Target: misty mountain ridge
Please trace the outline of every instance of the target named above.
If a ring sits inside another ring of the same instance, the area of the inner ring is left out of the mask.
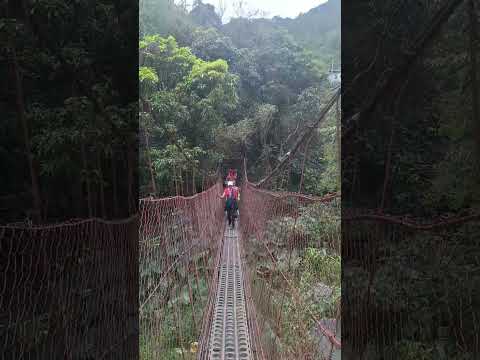
[[[299,45],[310,51],[317,57],[328,63],[334,62],[337,66],[340,62],[341,20],[341,0],[330,0],[294,18],[275,17],[271,19],[263,18],[248,19],[244,18],[232,18],[228,23],[222,24],[220,17],[216,13],[213,5],[207,4],[200,4],[190,12],[190,18],[196,24],[203,27],[213,27],[230,37],[235,45],[240,48],[247,48],[254,47],[257,42],[268,41],[266,35],[278,29],[287,31]]]

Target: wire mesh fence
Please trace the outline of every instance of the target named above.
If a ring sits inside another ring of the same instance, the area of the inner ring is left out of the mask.
[[[422,223],[406,219],[373,214],[343,213],[341,232],[339,203],[336,195],[320,198],[261,190],[246,181],[241,190],[240,213],[240,243],[250,344],[254,359],[328,359],[341,353],[347,358],[392,359],[409,353],[434,355],[439,359],[475,359],[479,352],[478,274],[479,216],[472,216]],[[0,226],[0,337],[3,359],[136,359],[206,359],[225,227],[221,183],[189,198],[144,199],[140,201],[140,216],[115,222],[93,219],[73,221],[56,225],[31,227],[22,225]],[[340,290],[340,254],[342,262],[344,294]]]
[[[109,222],[96,219],[74,221],[57,225],[32,227],[18,226],[0,226],[0,344],[2,359],[138,359],[138,251],[138,218],[134,217],[123,221]]]
[[[217,280],[218,265],[223,236],[224,222],[223,204],[219,198],[222,188],[221,184],[216,184],[207,190],[191,197],[176,197],[160,199],[144,199],[140,201],[141,220],[140,225],[140,295],[140,359],[192,359],[206,356],[208,337],[208,323],[211,317]]]
[[[475,359],[480,354],[478,329],[480,325],[478,321],[480,314],[475,305],[479,298],[478,273],[480,216],[447,219],[426,223],[398,217],[344,211],[342,215],[343,271],[344,291],[343,298],[343,350],[347,357],[373,359]]]
[[[247,181],[242,188],[242,199],[240,204],[242,243],[246,281],[246,293],[249,318],[249,329],[252,340],[252,349],[257,359],[327,359],[339,354],[341,346],[340,337],[340,212],[339,203],[336,196],[328,196],[324,198],[312,197],[291,193],[279,193],[258,189]]]

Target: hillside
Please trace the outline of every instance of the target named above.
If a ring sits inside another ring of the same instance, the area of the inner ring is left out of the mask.
[[[223,26],[219,17],[215,12],[215,8],[209,4],[201,4],[194,8],[189,17],[196,26],[215,28],[229,36],[238,48],[250,48],[261,42],[268,40],[268,34],[279,31],[285,31],[302,47],[311,52],[321,61],[329,66],[333,60],[336,64],[340,64],[341,24],[341,0],[330,0],[295,18],[287,18],[275,17],[271,19],[257,19],[235,18]]]
[[[341,52],[340,46],[341,42],[341,0],[331,0],[314,8],[307,12],[293,19],[289,18],[274,17],[273,19],[254,19],[234,18],[228,23],[222,26],[216,26],[223,32],[229,36],[238,47],[252,47],[259,43],[268,39],[267,34],[278,31],[286,31],[292,38],[299,45],[312,53],[316,58],[327,66],[329,66],[333,60],[336,64],[340,64],[341,58],[340,56]],[[197,17],[193,20],[201,26],[212,21]],[[211,12],[213,12],[213,6],[204,5],[209,7]],[[209,11],[202,11],[203,16]],[[209,20],[213,16],[210,13]]]
[[[323,59],[330,57],[334,59],[336,64],[340,63],[341,25],[341,0],[330,0],[293,19],[276,17],[272,19],[273,23],[288,30],[299,43],[309,49],[317,56]]]
[[[140,114],[142,121],[141,190],[145,194],[152,192],[167,195],[181,191],[190,192],[200,179],[198,174],[212,174],[223,159],[247,157],[251,179],[260,179],[271,172],[303,133],[315,131],[310,146],[301,149],[275,186],[293,191],[303,190],[309,193],[320,195],[338,190],[338,149],[336,119],[333,111],[317,130],[309,130],[332,92],[327,76],[333,54],[339,54],[340,43],[332,40],[313,53],[314,43],[306,40],[308,23],[324,18],[322,31],[315,40],[328,39],[340,32],[339,22],[331,21],[332,4],[320,6],[295,20],[234,18],[228,24],[222,24],[213,6],[199,2],[190,13],[166,0],[144,0],[140,20],[143,30],[140,43],[140,80],[143,109]],[[163,3],[161,17],[153,17],[159,3]]]

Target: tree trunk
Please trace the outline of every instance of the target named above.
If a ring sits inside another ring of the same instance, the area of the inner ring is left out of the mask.
[[[178,184],[177,173],[176,167],[174,165],[173,171],[174,177],[174,181],[175,195],[178,196],[179,194]]]
[[[97,186],[95,186],[95,179],[93,179],[93,181],[91,183],[91,197],[92,205],[91,203],[92,209],[92,217],[97,217],[98,215],[98,198],[99,194]],[[94,160],[93,160],[91,161],[96,161]]]
[[[391,175],[392,148],[395,134],[395,127],[394,118],[391,119],[391,124],[390,137],[387,149],[387,156],[385,165],[384,178],[383,188],[381,201],[379,209],[382,213],[386,205],[388,188]]]
[[[85,209],[83,197],[83,184],[81,176],[77,176],[74,196],[73,200],[75,204],[75,216],[80,217],[85,213]]]
[[[374,109],[384,96],[390,95],[393,89],[403,82],[405,78],[405,74],[410,74],[412,70],[412,66],[423,53],[434,38],[437,32],[445,22],[447,22],[458,6],[465,2],[462,0],[446,0],[442,6],[437,11],[426,25],[423,31],[420,32],[410,49],[407,53],[403,61],[400,62],[398,67],[392,70],[386,79],[382,79],[382,83],[373,86],[375,92],[370,96],[368,96],[364,107],[358,112],[354,114],[344,121],[345,125],[351,123],[351,125],[343,131],[342,136],[344,139],[352,134],[356,127],[362,127],[365,121],[369,120]]]
[[[26,155],[28,163],[31,183],[31,191],[33,198],[33,207],[34,209],[33,220],[38,223],[41,218],[41,199],[38,176],[34,162],[34,158],[31,149],[29,129],[25,112],[23,86],[15,49],[12,47],[13,63],[13,70],[15,79],[16,95],[16,100],[17,116],[22,128]]]
[[[341,187],[341,112],[340,108],[341,104],[340,105],[341,97],[337,103],[336,110],[336,131],[337,153],[337,178],[338,186]]]
[[[393,108],[393,114],[390,120],[390,136],[386,151],[387,151],[386,156],[383,187],[381,201],[379,209],[382,212],[389,205],[387,202],[388,197],[388,193],[391,193],[391,186],[389,190],[390,182],[392,178],[392,156],[393,146],[395,139],[396,120],[398,116],[401,106],[401,101],[406,90],[408,86],[410,78],[410,73],[395,97],[394,103],[392,104]]]
[[[103,174],[103,170],[101,153],[99,150],[97,153],[97,166],[99,173],[99,178],[100,184],[99,182],[100,197],[100,201],[102,217],[105,219],[106,217],[106,213],[105,194],[104,181]]]
[[[29,5],[26,0],[21,0],[22,7],[23,13],[23,20],[25,25],[27,29],[31,31],[30,11],[31,7]]]
[[[475,4],[475,0],[469,0],[470,26],[470,67],[472,87],[472,116],[474,132],[475,136],[476,148],[478,155],[480,155],[480,106],[479,101],[480,101],[478,88],[477,59],[477,55],[476,46],[478,46],[477,29],[477,17]]]
[[[49,215],[48,208],[49,210],[49,198],[48,196],[44,199],[43,203],[42,212],[42,218],[41,216],[42,222],[46,223]],[[45,191],[48,193],[48,190]]]
[[[192,195],[196,194],[197,191],[196,190],[195,173],[195,168],[193,168],[192,171],[192,191],[193,191]]]
[[[354,195],[356,192],[356,188],[358,179],[357,178],[358,164],[360,160],[359,159],[356,155],[353,155],[352,161],[353,163],[353,172],[352,183],[350,187],[351,197],[350,196],[350,201],[353,202],[354,200]]]
[[[129,215],[133,214],[135,212],[136,208],[133,190],[135,185],[134,182],[134,151],[131,143],[128,144],[127,155],[128,180],[128,203]]]
[[[300,148],[303,142],[309,138],[313,136],[313,132],[320,124],[324,119],[332,107],[336,102],[340,96],[340,90],[337,90],[329,100],[321,111],[319,116],[317,120],[309,127],[311,131],[305,131],[303,135],[299,138],[290,151],[285,155],[283,160],[277,165],[277,167],[264,178],[257,183],[256,186],[260,187],[267,183],[273,177],[283,169],[293,158],[296,153]]]
[[[180,167],[179,174],[180,188],[181,196],[185,196],[185,188],[183,178],[183,171]]]
[[[112,154],[111,164],[112,168],[112,190],[113,210],[113,216],[116,217],[118,216],[118,199],[117,195],[118,191],[117,178],[117,165],[115,157],[115,149]]]
[[[307,141],[306,145],[305,146],[304,156],[302,162],[301,175],[298,193],[301,193],[302,191],[303,184],[304,180],[304,176],[305,164],[308,157],[309,146],[311,141],[313,138],[314,137],[310,137]]]
[[[92,200],[91,187],[88,168],[87,156],[85,148],[84,139],[82,139],[81,142],[81,149],[82,157],[83,169],[85,173],[85,180],[87,196],[87,200],[88,216],[91,217],[93,212],[92,209]]]
[[[157,190],[153,165],[150,152],[149,135],[146,129],[145,131],[145,135],[146,153],[147,161],[149,169],[151,180],[151,190],[156,196],[157,194]]]
[[[180,176],[182,196],[184,196],[188,195],[186,191],[187,191],[185,185],[184,176],[186,179],[186,172],[185,175],[183,170],[180,170]]]

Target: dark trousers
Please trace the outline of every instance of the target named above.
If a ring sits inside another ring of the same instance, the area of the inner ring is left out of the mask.
[[[229,226],[234,226],[235,222],[236,210],[237,212],[238,206],[237,201],[233,199],[227,199],[225,209],[227,212],[227,217]]]

